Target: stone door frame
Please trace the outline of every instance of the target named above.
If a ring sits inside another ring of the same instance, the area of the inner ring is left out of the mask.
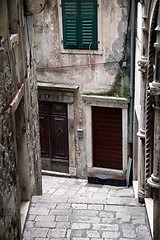
[[[77,174],[76,167],[76,163],[75,136],[75,122],[74,109],[75,93],[79,87],[80,86],[72,85],[59,84],[49,83],[39,82],[37,83],[38,87],[38,99],[39,101],[58,102],[65,103],[67,104],[68,116],[68,132],[69,152],[69,175],[74,176],[78,175]]]
[[[129,101],[127,99],[123,98],[119,98],[103,96],[82,95],[82,97],[86,105],[86,135],[87,155],[87,163],[88,173],[92,172],[92,170],[96,168],[93,167],[93,163],[92,134],[92,106],[107,107],[118,108],[122,108],[122,170],[118,170],[108,169],[101,168],[100,170],[106,172],[106,171],[110,172],[123,174],[126,170],[127,168],[128,148],[128,105]]]

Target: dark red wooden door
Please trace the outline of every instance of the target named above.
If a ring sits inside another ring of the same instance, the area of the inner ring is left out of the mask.
[[[42,169],[47,170],[64,172],[68,172],[69,164],[68,138],[68,123],[67,108],[67,104],[63,103],[57,103],[39,102],[39,108],[40,130],[41,151],[42,161]]]
[[[40,102],[39,107],[39,112],[40,128],[40,132],[41,148],[41,154],[43,157],[47,157],[50,158],[51,156],[51,148],[50,135],[50,131],[49,114],[49,107],[47,103],[45,102]]]
[[[68,159],[68,136],[67,117],[67,105],[65,104],[59,103],[61,104],[57,103],[52,105],[51,112],[52,122],[51,120],[52,128],[52,142],[53,146],[52,151],[52,158],[60,158],[69,160]]]
[[[114,169],[118,169],[118,170],[122,169],[122,109],[116,108],[93,107],[92,107],[92,117],[93,139],[93,165],[94,167],[98,167]]]

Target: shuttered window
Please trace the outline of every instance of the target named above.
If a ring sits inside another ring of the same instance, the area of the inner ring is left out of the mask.
[[[62,7],[63,29],[63,38],[64,48],[67,49],[81,49],[96,50],[98,49],[97,28],[97,0],[62,0]]]

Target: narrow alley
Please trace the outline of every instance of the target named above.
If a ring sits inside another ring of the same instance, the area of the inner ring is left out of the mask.
[[[116,239],[123,240],[127,239],[146,240],[151,240],[150,230],[149,229],[145,206],[139,203],[135,197],[134,199],[133,187],[117,187],[104,185],[88,184],[87,180],[71,178],[65,178],[50,176],[42,176],[43,186],[43,196],[33,196],[32,198],[31,205],[24,231],[23,240],[61,240],[65,239],[80,240],[111,240]]]

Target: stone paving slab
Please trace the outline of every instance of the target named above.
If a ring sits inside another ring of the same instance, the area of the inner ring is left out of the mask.
[[[116,239],[121,240],[131,240],[135,239],[140,240],[151,240],[151,237],[146,214],[145,206],[138,203],[136,199],[133,196],[133,191],[132,187],[129,188],[88,184],[86,180],[78,179],[43,176],[43,196],[33,196],[23,235],[23,240],[83,240],[112,240]]]
[[[137,205],[141,206],[138,202],[138,200],[134,198],[130,198],[118,197],[112,197],[108,198],[107,196],[107,201],[105,202],[109,205],[114,205],[129,206],[139,206]]]

